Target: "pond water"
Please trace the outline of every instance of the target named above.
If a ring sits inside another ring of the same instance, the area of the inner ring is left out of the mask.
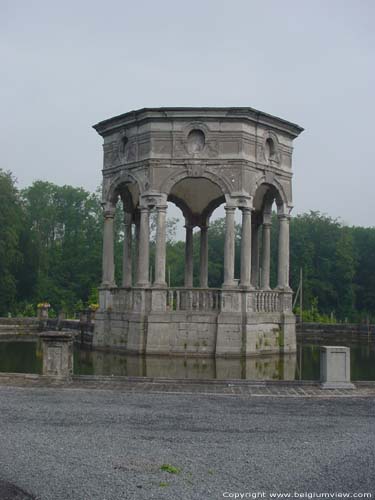
[[[74,373],[78,375],[94,375],[139,376],[171,378],[209,379],[289,380],[319,380],[320,360],[320,346],[316,344],[299,344],[297,354],[275,355],[267,355],[245,358],[208,358],[152,356],[137,356],[119,352],[106,352],[89,350],[76,345],[74,355]],[[21,341],[0,341],[0,372],[42,373],[42,350],[40,341],[33,340]],[[324,341],[324,345],[345,345],[351,348],[351,380],[375,380],[375,345],[374,341],[358,343]]]

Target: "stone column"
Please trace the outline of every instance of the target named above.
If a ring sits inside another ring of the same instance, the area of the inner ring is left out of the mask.
[[[167,284],[165,279],[166,263],[166,220],[167,204],[162,206],[156,206],[157,216],[156,241],[155,264],[155,285],[165,287]]]
[[[256,222],[252,226],[252,238],[251,242],[252,246],[251,255],[251,282],[252,286],[257,287],[259,286],[259,230],[260,226]]]
[[[289,222],[290,216],[283,214],[278,216],[279,222],[279,229],[278,262],[278,288],[289,289]]]
[[[200,288],[208,288],[208,226],[201,226],[200,231]]]
[[[111,208],[104,208],[104,213],[103,246],[102,267],[102,287],[111,287],[115,286],[115,280],[114,275],[115,271],[114,262],[114,225],[115,207],[111,205]]]
[[[135,229],[134,233],[135,245],[135,251],[134,260],[135,264],[134,268],[135,272],[134,281],[136,283],[138,283],[138,269],[139,249],[139,244],[140,226],[139,213],[140,212],[136,211],[135,216],[135,224],[134,222]]]
[[[132,286],[132,214],[128,212],[125,212],[124,217],[124,231],[123,254],[122,281],[122,286],[127,288]]]
[[[138,278],[137,282],[137,286],[149,286],[149,207],[140,207],[140,222],[139,235],[138,258],[138,270],[137,274]]]
[[[235,285],[234,276],[235,242],[235,207],[231,206],[225,206],[226,216],[224,255],[224,280],[223,287],[232,287]]]
[[[185,287],[193,287],[193,226],[188,223],[185,226],[186,230],[185,253]]]
[[[252,241],[251,209],[246,207],[241,208],[242,212],[242,222],[241,245],[241,266],[240,285],[243,287],[250,287],[251,283]]]
[[[270,290],[270,252],[271,230],[271,222],[265,221],[263,222],[262,239],[262,265],[261,288],[265,290]]]

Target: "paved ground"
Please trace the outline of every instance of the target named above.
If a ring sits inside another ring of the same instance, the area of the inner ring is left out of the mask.
[[[27,496],[4,496],[4,480],[41,500],[110,500],[133,499],[203,500],[230,498],[229,493],[265,493],[267,499],[270,492],[289,493],[320,493],[324,492],[369,493],[375,494],[375,398],[368,394],[364,397],[345,394],[291,397],[286,394],[282,397],[271,394],[230,393],[204,394],[199,391],[181,392],[175,385],[173,393],[146,389],[139,385],[134,389],[69,387],[22,387],[0,386],[0,499],[27,500]],[[164,463],[177,468],[175,474],[160,469]]]
[[[65,387],[87,389],[111,389],[123,392],[153,392],[157,393],[161,392],[176,393],[215,395],[217,394],[251,396],[308,397],[320,397],[324,398],[331,397],[375,397],[375,381],[355,383],[355,389],[338,389],[322,390],[319,382],[307,381],[277,381],[271,380],[265,381],[237,380],[195,379],[172,379],[137,377],[111,376],[75,376],[69,383],[34,374],[0,373],[0,385],[16,387]]]

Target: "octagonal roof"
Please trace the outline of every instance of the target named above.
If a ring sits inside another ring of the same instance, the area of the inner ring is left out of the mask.
[[[229,120],[240,120],[249,121],[262,124],[266,126],[276,128],[291,135],[295,139],[304,129],[296,124],[275,116],[263,112],[250,107],[161,107],[157,108],[143,108],[118,115],[100,122],[92,127],[101,135],[104,136],[114,131],[118,128],[141,122],[156,120],[189,119],[195,119],[208,120],[212,119]]]

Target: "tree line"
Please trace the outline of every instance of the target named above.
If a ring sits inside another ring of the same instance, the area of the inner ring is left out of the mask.
[[[0,316],[13,315],[33,315],[38,302],[49,302],[54,312],[63,310],[70,313],[97,301],[97,288],[101,279],[102,239],[102,212],[99,192],[91,193],[83,189],[70,186],[59,186],[49,182],[37,181],[25,189],[19,189],[11,173],[0,170]],[[292,217],[290,225],[290,279],[292,288],[297,291],[301,267],[303,271],[303,307],[306,320],[375,321],[375,228],[350,227],[320,212],[311,212]],[[224,218],[212,221],[209,230],[209,287],[220,287],[223,281],[223,260],[225,229]],[[184,241],[176,241],[176,219],[169,219],[167,241],[167,279],[171,286],[184,286]],[[117,283],[121,283],[122,239],[122,211],[119,206],[115,219],[115,258]],[[276,286],[278,218],[274,214],[271,244],[271,285]],[[198,286],[199,272],[199,232],[194,237],[194,284]],[[240,227],[236,227],[235,273],[239,277],[240,257]],[[153,235],[150,246],[151,262],[154,254],[155,243]]]

